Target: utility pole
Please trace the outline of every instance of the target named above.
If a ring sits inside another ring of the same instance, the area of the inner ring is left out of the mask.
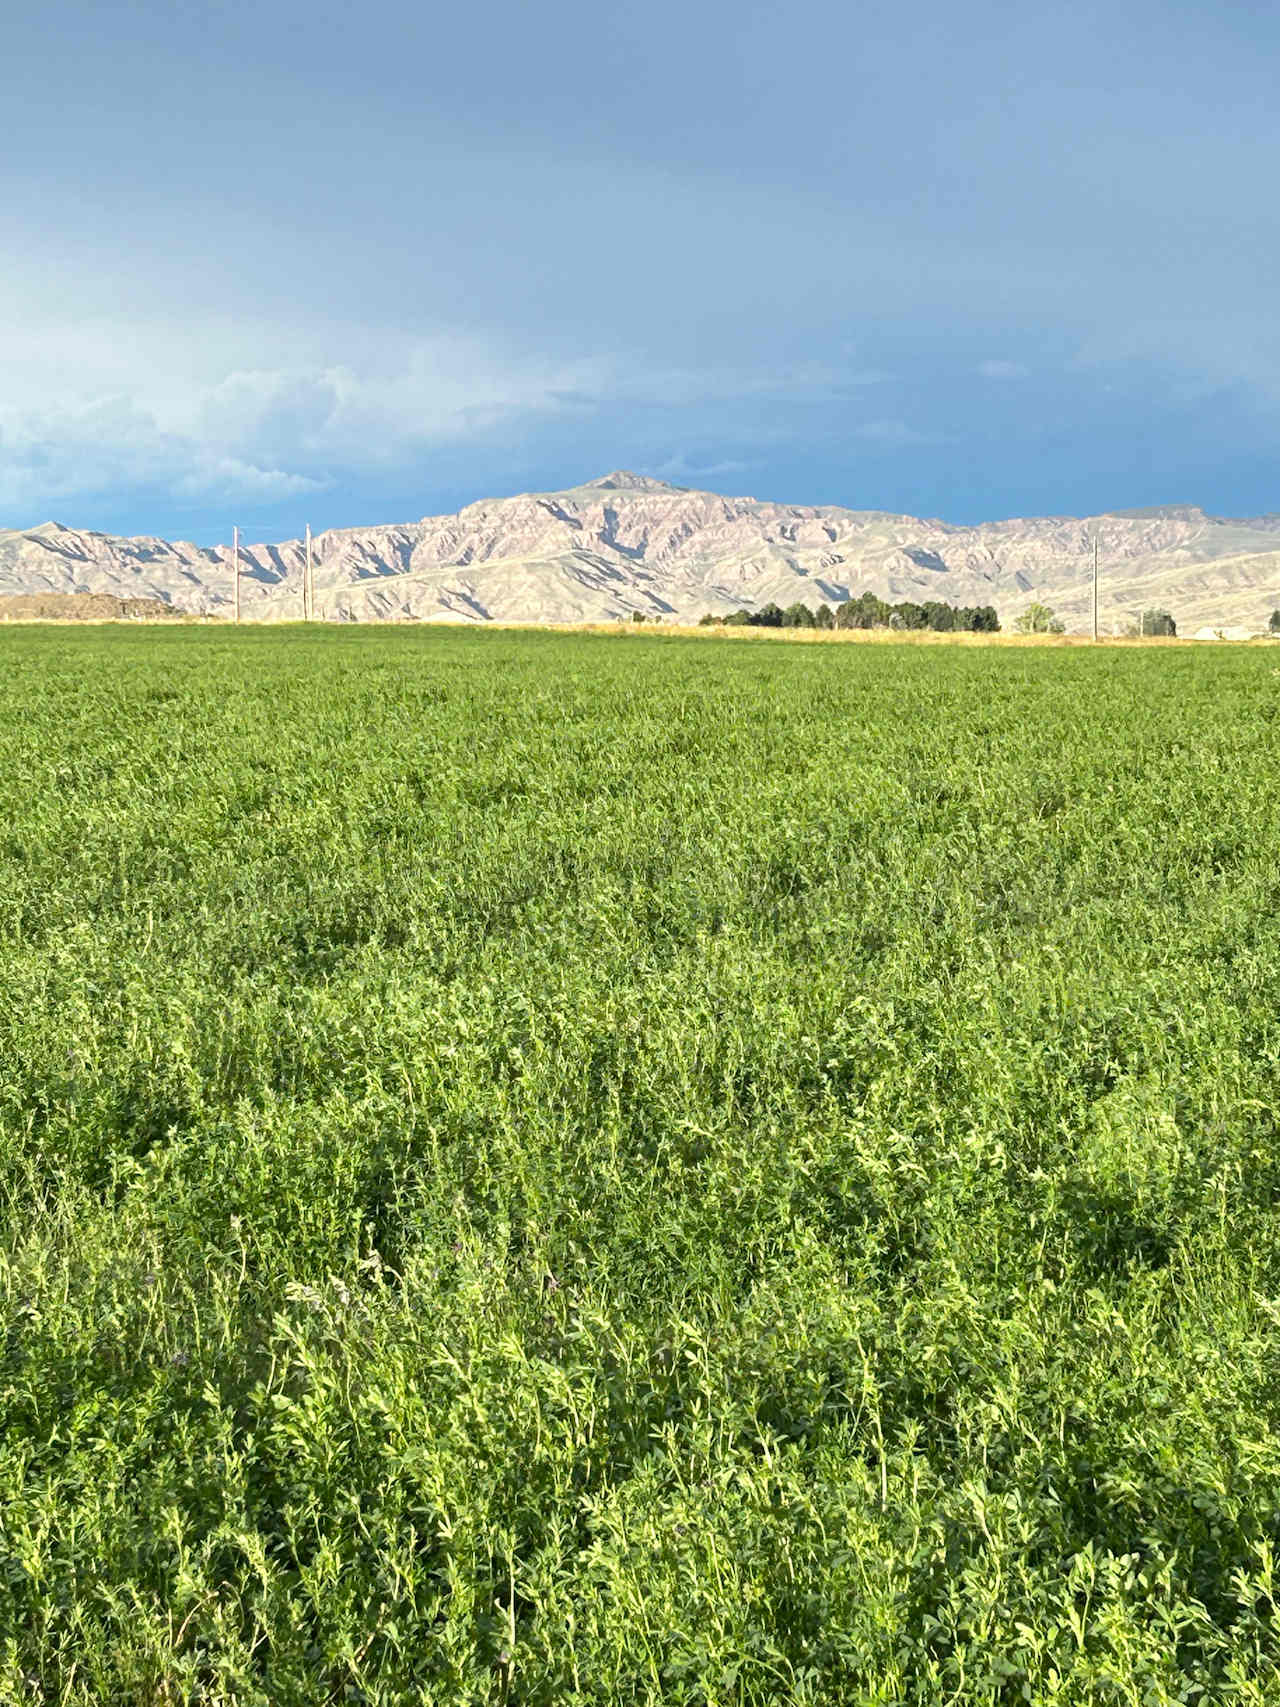
[[[239,530],[237,525],[233,530],[233,562],[234,584],[234,620],[236,624],[240,624],[240,567],[239,544]]]
[[[1094,542],[1092,600],[1092,639],[1095,644],[1098,640],[1099,560],[1099,545],[1097,532],[1095,531]]]
[[[314,597],[311,526],[307,522],[305,532],[305,560],[303,590],[303,611],[304,621],[314,620]]]

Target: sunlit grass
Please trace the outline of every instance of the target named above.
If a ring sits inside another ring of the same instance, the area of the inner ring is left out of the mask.
[[[1276,1086],[1280,1075],[1280,683],[1267,650],[880,644],[800,650],[743,639],[406,629],[27,630],[0,634],[0,1309],[0,1700],[151,1703],[1271,1702],[1280,1696],[1274,1572],[1280,1504]]]

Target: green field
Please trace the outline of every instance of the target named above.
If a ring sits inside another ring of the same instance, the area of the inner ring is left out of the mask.
[[[105,1703],[1131,1703],[1280,1701],[1280,791],[1280,671],[1270,650],[909,648],[428,630],[26,630],[0,634],[0,1310],[0,1701]]]

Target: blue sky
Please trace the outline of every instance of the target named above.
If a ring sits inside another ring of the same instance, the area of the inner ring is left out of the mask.
[[[0,528],[44,520],[216,542],[236,520],[256,538],[431,514],[483,496],[564,486],[623,465],[714,490],[966,519],[1187,502],[1239,516],[1280,509],[1280,209],[1276,201],[1280,13],[1232,1],[856,3],[663,0],[617,9],[565,0],[459,6],[220,0],[47,0],[4,21],[5,109],[0,148],[5,264],[0,271]]]

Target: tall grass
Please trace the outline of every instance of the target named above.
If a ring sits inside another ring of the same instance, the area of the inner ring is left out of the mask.
[[[425,631],[29,630],[0,635],[0,1310],[0,1698],[17,1703],[1266,1703],[1280,1698],[1276,1571],[1280,1508],[1277,1082],[1280,1065],[1280,678],[1262,651],[728,646],[689,640]]]

